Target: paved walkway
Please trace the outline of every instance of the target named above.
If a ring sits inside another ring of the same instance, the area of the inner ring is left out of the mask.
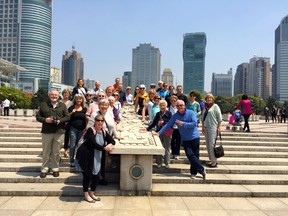
[[[36,216],[51,215],[55,216],[59,215],[76,216],[91,215],[120,216],[160,216],[164,215],[195,216],[252,216],[288,216],[288,198],[243,198],[201,197],[127,197],[119,196],[115,197],[105,196],[100,202],[94,203],[90,203],[83,201],[82,197],[0,197],[0,216],[13,215],[19,215],[24,216],[29,215]]]
[[[29,215],[54,215],[52,216],[63,215],[71,216],[78,215],[101,215],[110,216],[131,215],[136,216],[140,215],[155,216],[170,215],[189,216],[204,216],[208,215],[219,216],[272,216],[288,216],[288,198],[253,198],[197,197],[152,197],[142,196],[136,197],[112,196],[103,196],[101,201],[93,204],[85,202],[82,197],[48,197],[44,196],[30,197],[20,197],[2,196],[0,199],[0,216],[11,215],[19,215],[24,216]],[[35,117],[8,117],[0,116],[0,127],[7,127],[12,128],[16,127],[31,128],[38,128],[42,125],[35,121]],[[264,133],[270,131],[275,131],[275,133],[280,133],[279,136],[288,135],[288,124],[280,123],[266,123],[260,120],[259,122],[251,122],[251,131]],[[223,122],[223,131],[228,123]]]

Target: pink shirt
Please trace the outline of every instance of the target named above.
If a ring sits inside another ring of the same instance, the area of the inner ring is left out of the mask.
[[[242,114],[252,114],[253,112],[251,107],[251,103],[249,99],[245,100],[242,100],[238,103],[237,108],[239,108],[240,109]]]

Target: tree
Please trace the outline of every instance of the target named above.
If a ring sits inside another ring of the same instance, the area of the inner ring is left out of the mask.
[[[48,93],[45,89],[41,88],[39,88],[39,90],[33,95],[32,99],[31,108],[34,109],[38,109],[40,105],[41,102],[46,101],[49,99],[48,94]]]
[[[12,87],[11,87],[4,86],[0,87],[0,100],[1,102],[7,98],[8,99],[15,102],[17,106],[17,108],[23,109],[27,109],[30,107],[31,101],[31,97],[28,93],[24,92],[21,91]]]

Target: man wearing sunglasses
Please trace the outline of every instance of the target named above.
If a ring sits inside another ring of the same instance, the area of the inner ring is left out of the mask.
[[[191,110],[187,110],[184,100],[178,100],[176,104],[177,111],[171,118],[167,124],[157,133],[153,132],[154,135],[163,135],[165,131],[172,127],[176,123],[178,127],[185,152],[186,155],[190,162],[190,167],[191,179],[196,179],[197,172],[201,174],[204,181],[206,178],[206,173],[204,168],[201,164],[199,158],[200,138],[200,134],[198,128],[198,124],[196,114]]]

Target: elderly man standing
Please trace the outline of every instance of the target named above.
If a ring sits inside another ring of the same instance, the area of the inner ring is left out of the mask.
[[[60,150],[64,140],[65,127],[65,123],[70,120],[69,114],[66,105],[63,103],[58,101],[59,97],[58,90],[52,89],[49,93],[50,100],[47,102],[42,102],[36,116],[37,121],[42,122],[42,131],[41,129],[42,137],[42,145],[43,151],[42,160],[42,164],[40,177],[45,178],[48,172],[50,161],[51,163],[51,167],[54,177],[59,177]]]
[[[184,150],[187,157],[190,162],[190,167],[191,179],[196,179],[197,172],[201,174],[203,179],[206,180],[206,173],[204,168],[201,164],[199,159],[200,139],[200,134],[198,130],[198,123],[196,115],[193,110],[187,110],[184,100],[178,100],[176,103],[177,111],[165,125],[158,133],[154,132],[155,135],[163,135],[165,131],[172,127],[175,123],[178,127],[183,145]]]

